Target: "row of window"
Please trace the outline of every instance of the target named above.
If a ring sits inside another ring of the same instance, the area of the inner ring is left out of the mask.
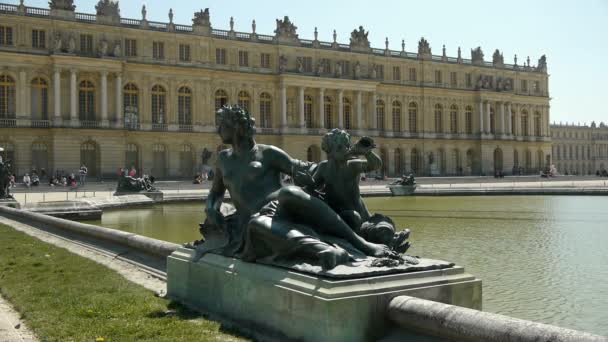
[[[599,145],[593,148],[589,145],[571,145],[567,146],[563,145],[553,145],[553,152],[557,159],[562,160],[581,160],[590,159],[594,157],[594,155],[600,158],[604,158],[608,157],[608,145]]]

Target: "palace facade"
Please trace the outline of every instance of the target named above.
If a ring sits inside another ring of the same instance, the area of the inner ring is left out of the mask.
[[[257,34],[254,20],[251,32],[234,32],[232,17],[229,30],[213,29],[208,9],[194,14],[192,26],[174,24],[171,10],[168,23],[147,21],[144,6],[141,19],[120,18],[118,4],[107,0],[99,1],[96,14],[77,13],[72,0],[53,0],[48,10],[20,5],[0,4],[0,144],[5,158],[11,159],[17,175],[35,169],[51,172],[74,172],[84,163],[93,177],[115,177],[118,167],[131,166],[159,177],[189,177],[201,167],[204,150],[215,152],[223,147],[215,131],[215,111],[224,104],[237,104],[249,110],[256,118],[258,142],[279,145],[295,158],[317,161],[322,157],[320,147],[321,135],[334,126],[347,129],[356,137],[369,134],[376,142],[388,176],[412,171],[419,175],[480,175],[502,171],[509,175],[513,169],[523,167],[528,173],[536,172],[550,163],[551,147],[548,77],[545,56],[533,67],[529,57],[522,63],[507,64],[498,49],[489,62],[480,48],[471,50],[471,59],[464,58],[459,47],[457,57],[448,57],[444,46],[439,55],[434,55],[428,42],[422,37],[415,52],[406,51],[403,41],[400,50],[390,50],[388,39],[383,49],[372,48],[362,27],[352,31],[349,44],[338,43],[335,31],[333,42],[318,41],[316,28],[313,40],[301,39],[289,17],[278,20],[275,35]]]
[[[590,126],[586,125],[564,124],[555,124],[550,125],[553,144],[553,161],[559,173],[573,175],[588,175],[595,174],[599,171],[607,170],[608,166],[608,127],[603,122],[598,125],[594,122]]]

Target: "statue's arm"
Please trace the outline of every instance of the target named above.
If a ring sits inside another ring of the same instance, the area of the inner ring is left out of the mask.
[[[212,222],[216,224],[220,224],[221,218],[220,210],[221,206],[226,190],[225,186],[223,182],[223,176],[220,167],[216,166],[214,169],[214,176],[212,185],[208,195],[207,200],[205,212],[206,212],[207,216]],[[218,164],[222,162],[219,159]]]
[[[356,171],[360,173],[365,173],[380,169],[382,166],[382,160],[377,154],[370,150],[364,154],[365,160],[361,159],[353,160],[349,161],[349,165],[356,168]]]
[[[284,151],[276,147],[272,146],[267,150],[267,155],[270,159],[273,166],[281,172],[289,175],[293,178],[295,176],[296,172],[305,169],[308,164],[305,162],[292,158]]]

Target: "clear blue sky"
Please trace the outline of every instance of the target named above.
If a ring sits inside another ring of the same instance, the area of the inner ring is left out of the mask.
[[[147,5],[148,20],[168,22],[168,8],[173,7],[175,24],[190,24],[194,11],[209,7],[214,28],[228,29],[230,15],[235,19],[235,30],[250,32],[252,19],[256,20],[258,33],[271,34],[275,28],[275,19],[288,14],[297,27],[301,38],[313,39],[314,26],[318,27],[320,40],[331,41],[333,28],[337,31],[339,42],[348,43],[351,31],[362,24],[370,32],[369,37],[373,47],[383,48],[385,37],[389,39],[391,49],[400,49],[401,40],[405,38],[406,50],[416,52],[418,39],[423,35],[430,43],[434,54],[440,54],[444,43],[449,56],[456,56],[458,46],[462,47],[464,58],[470,58],[470,48],[481,46],[488,61],[496,47],[504,53],[506,63],[512,63],[514,54],[518,55],[519,65],[529,56],[533,65],[542,54],[547,55],[550,78],[551,108],[551,121],[577,122],[608,121],[608,107],[599,100],[606,95],[608,79],[608,0],[588,0],[582,1],[552,0],[533,1],[519,0],[498,2],[475,0],[448,1],[444,0],[425,1],[387,0],[365,1],[360,0],[342,1],[237,0],[177,1],[155,0],[121,0],[121,16],[140,19],[142,3]],[[95,0],[75,0],[78,12],[94,13]],[[25,5],[48,8],[48,0],[25,0]],[[19,0],[0,0],[1,2],[18,4]]]

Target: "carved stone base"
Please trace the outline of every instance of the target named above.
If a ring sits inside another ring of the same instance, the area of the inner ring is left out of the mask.
[[[465,273],[462,267],[350,279],[333,279],[311,275],[271,266],[246,262],[209,253],[197,261],[197,250],[180,248],[167,258],[167,291],[169,297],[212,316],[235,324],[242,330],[262,339],[316,341],[365,341],[376,340],[389,331],[386,316],[386,307],[389,300],[396,296],[407,295],[481,310],[481,280]]]

